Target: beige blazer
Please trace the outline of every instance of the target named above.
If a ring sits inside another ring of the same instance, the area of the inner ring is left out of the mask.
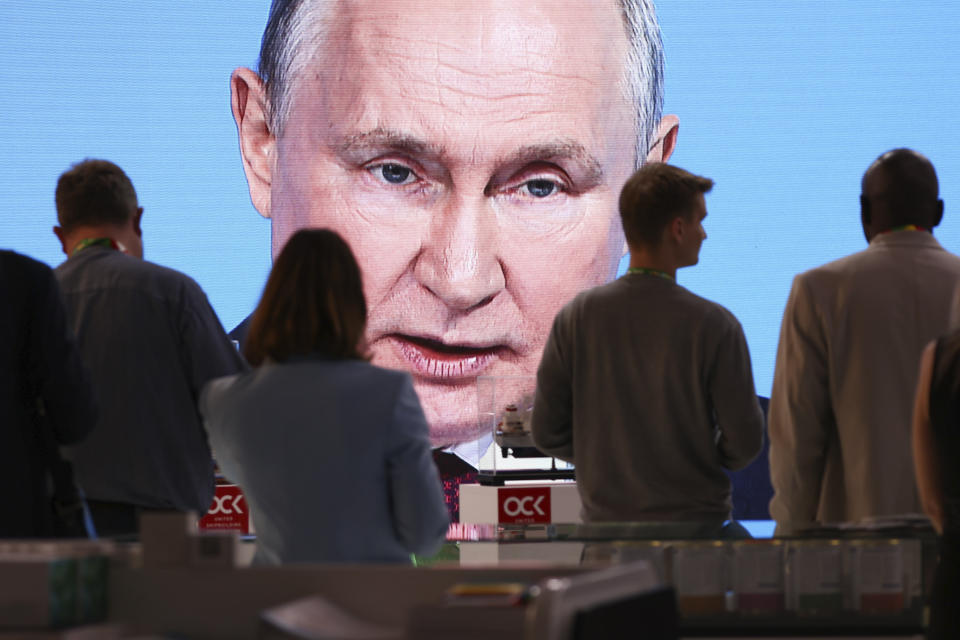
[[[960,258],[945,251],[931,234],[921,231],[897,231],[875,237],[869,248],[795,277],[783,318],[769,413],[770,460],[771,478],[775,493],[769,508],[780,533],[813,522],[855,521],[867,517],[921,512],[913,475],[910,433],[912,402],[920,355],[925,344],[948,330],[953,310],[960,301]]]

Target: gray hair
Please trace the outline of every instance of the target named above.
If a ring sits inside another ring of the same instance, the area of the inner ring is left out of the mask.
[[[298,76],[312,59],[311,53],[316,51],[326,36],[330,11],[335,3],[330,1],[290,0],[273,0],[268,21],[262,39],[258,69],[267,91],[267,107],[271,131],[279,137],[288,116],[292,100],[292,80]],[[636,106],[637,141],[636,146],[636,166],[642,165],[648,151],[660,141],[654,138],[662,114],[663,100],[664,56],[659,26],[652,0],[617,0],[620,5],[629,45],[625,75],[622,82],[628,101]]]

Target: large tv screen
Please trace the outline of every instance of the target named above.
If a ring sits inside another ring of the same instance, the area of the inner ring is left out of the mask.
[[[960,5],[946,2],[803,2],[658,0],[656,8],[665,59],[661,111],[649,95],[657,70],[645,67],[643,43],[632,51],[621,24],[603,19],[591,2],[558,15],[504,0],[465,4],[457,21],[442,20],[428,2],[372,2],[349,35],[332,30],[320,44],[298,30],[293,46],[317,55],[281,57],[279,65],[292,79],[271,113],[261,113],[256,75],[236,68],[256,69],[270,4],[266,0],[223,3],[39,1],[0,7],[0,53],[3,59],[0,130],[5,214],[0,219],[0,244],[57,265],[64,257],[53,233],[55,180],[72,163],[87,157],[108,158],[125,169],[139,191],[146,258],[190,274],[203,287],[228,331],[253,311],[278,244],[298,225],[334,226],[351,242],[364,270],[375,362],[412,371],[439,445],[476,439],[476,375],[533,375],[553,314],[580,289],[615,278],[627,265],[616,216],[616,192],[635,164],[651,147],[670,162],[715,180],[699,264],[678,273],[681,285],[732,310],[746,328],[758,394],[769,395],[782,312],[794,274],[865,247],[857,208],[861,175],[875,157],[893,147],[911,147],[929,156],[938,170],[947,212],[935,235],[948,250],[960,253],[960,218],[951,209],[960,188],[960,114],[955,70],[960,67]],[[389,14],[392,31],[370,17],[372,11]],[[235,110],[248,130],[238,139]]]

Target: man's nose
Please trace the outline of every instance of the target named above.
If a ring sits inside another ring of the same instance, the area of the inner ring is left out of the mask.
[[[467,311],[487,305],[505,287],[505,275],[499,259],[498,223],[496,213],[489,205],[485,196],[472,201],[459,199],[451,203],[434,219],[414,269],[414,273],[419,282],[449,308],[459,311]]]

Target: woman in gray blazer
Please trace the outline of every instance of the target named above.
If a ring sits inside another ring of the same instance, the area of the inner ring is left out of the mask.
[[[324,229],[304,229],[292,236],[274,263],[261,300],[252,318],[244,355],[254,368],[248,372],[212,381],[202,392],[200,405],[215,456],[224,474],[243,488],[258,534],[255,563],[274,564],[297,562],[410,562],[410,553],[433,554],[444,539],[449,521],[428,438],[428,427],[408,373],[376,367],[367,362],[363,340],[367,314],[360,271],[350,248],[337,233]]]

